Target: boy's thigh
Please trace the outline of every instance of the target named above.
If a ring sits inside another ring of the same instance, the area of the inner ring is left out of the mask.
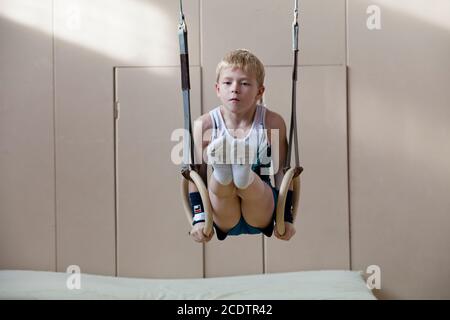
[[[274,206],[275,206],[273,194],[272,189],[268,184],[264,183],[264,192],[258,197],[253,198],[249,199],[241,199],[241,211],[244,218],[246,222],[250,225],[254,227],[261,228],[265,228],[272,221],[273,217]]]
[[[213,218],[214,222],[219,228],[225,232],[233,228],[240,220],[241,216],[241,212],[240,201],[238,197],[227,197],[225,198],[219,197],[213,193],[209,193],[211,203],[213,210]]]

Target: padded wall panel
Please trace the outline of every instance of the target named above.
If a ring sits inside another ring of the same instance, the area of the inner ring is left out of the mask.
[[[279,272],[301,270],[328,269],[349,269],[349,243],[347,169],[347,119],[346,96],[346,70],[344,66],[335,66],[319,67],[299,67],[299,79],[297,89],[297,121],[300,146],[300,161],[305,170],[301,175],[301,202],[295,223],[297,234],[287,243],[274,238],[266,239],[266,272]],[[282,115],[289,131],[291,88],[291,68],[278,67],[276,68],[267,68],[267,89],[265,99],[267,106]],[[291,167],[295,163],[292,154]]]
[[[203,277],[203,245],[195,242],[188,235],[190,228],[182,207],[180,185],[182,177],[180,173],[181,161],[178,150],[183,135],[171,136],[183,128],[183,107],[180,89],[179,68],[171,67],[159,68],[119,68],[117,72],[117,98],[120,104],[120,114],[117,123],[117,154],[118,214],[117,218],[118,274],[122,276],[167,278]],[[194,119],[200,115],[200,67],[191,68],[191,114]]]
[[[450,223],[450,199],[449,195],[450,175],[449,163],[450,153],[450,92],[447,87],[450,82],[450,7],[448,1],[434,1],[432,6],[425,0],[374,1],[348,0],[349,48],[349,61],[350,163],[352,258],[352,268],[365,270],[369,265],[378,265],[381,270],[381,292],[376,292],[381,298],[398,299],[450,299],[450,237],[448,231]],[[369,15],[365,13],[369,5],[376,5],[380,8],[381,30],[370,30],[365,26]]]
[[[52,1],[46,0],[30,5],[29,1],[0,1],[0,38],[2,42],[0,50],[0,269],[11,269],[56,270],[55,249],[55,188],[53,82],[52,47]]]
[[[246,48],[258,55],[265,65],[290,65],[292,61],[292,28],[294,4],[294,0],[281,0],[277,1],[269,0],[249,1],[231,0],[227,1],[213,0],[201,1],[202,11],[202,65],[208,67],[216,65],[226,52],[239,48]],[[345,0],[307,0],[299,2],[299,24],[300,28],[299,45],[301,56],[300,63],[306,65],[345,64]]]

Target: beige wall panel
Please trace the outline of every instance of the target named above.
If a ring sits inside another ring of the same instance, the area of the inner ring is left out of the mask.
[[[217,106],[221,104],[219,99],[216,94],[215,85],[216,80],[215,77],[215,72],[216,66],[212,66],[210,67],[202,67],[202,97],[203,101],[202,106],[202,112],[205,113],[210,111]]]
[[[0,37],[2,41],[0,48],[0,194],[0,269],[14,269],[55,270],[55,187],[54,182],[53,95],[52,39],[51,35],[52,23],[52,1],[41,1],[37,4],[30,5],[29,1],[1,1],[0,10]],[[25,8],[27,16],[23,15]]]
[[[294,0],[285,0],[275,1],[271,0],[249,1],[232,0],[228,1],[213,0],[201,1],[202,11],[202,65],[208,67],[215,66],[225,53],[235,48],[246,48],[257,54],[265,65],[290,65],[292,61],[292,40],[291,31],[293,18]],[[345,64],[345,0],[340,0],[300,1],[299,25],[300,29],[299,44],[302,55],[300,63],[308,65],[315,64]]]
[[[203,246],[193,241],[188,235],[190,228],[183,210],[180,192],[181,170],[181,159],[176,151],[181,141],[182,134],[171,141],[174,131],[183,127],[183,106],[180,85],[180,70],[175,66],[162,68],[119,68],[117,73],[118,97],[120,104],[120,115],[117,126],[118,152],[118,276],[164,278],[203,277]],[[193,118],[200,116],[200,68],[191,68],[191,113]]]
[[[450,152],[450,92],[447,87],[450,82],[450,24],[449,1],[434,1],[431,8],[428,1],[359,1],[349,1],[349,24],[350,136],[352,269],[364,269],[369,265],[375,264],[381,267],[381,290],[377,295],[382,298],[418,299],[425,298],[450,299],[450,241],[450,200],[449,196],[450,174],[449,164]],[[366,8],[372,4],[378,4],[381,10],[381,30],[369,31],[366,27]]]
[[[98,20],[103,14],[100,8],[107,8],[106,1],[69,1],[54,1],[55,27],[55,62],[56,148],[57,230],[57,271],[65,271],[68,265],[79,265],[82,272],[98,274],[116,275],[115,258],[114,151],[113,88],[113,66],[117,63],[108,55],[91,44],[94,43],[101,48],[107,46],[113,34],[108,32]],[[104,31],[103,37],[99,36],[100,31]],[[100,6],[95,11],[92,6]]]
[[[326,67],[299,67],[299,75],[297,105],[297,120],[300,143],[300,161],[305,170],[301,176],[301,203],[295,225],[298,233],[288,242],[284,242],[272,237],[266,241],[266,272],[277,272],[318,269],[349,269],[349,243],[347,169],[347,121],[346,98],[346,70],[344,66],[330,66]],[[291,88],[291,68],[281,67],[267,68],[266,95],[265,99],[268,107],[282,115],[289,131]],[[291,165],[296,164],[292,160]]]
[[[115,260],[114,177],[113,67],[119,65],[175,65],[179,63],[177,32],[178,14],[178,1],[152,1],[87,1],[64,0],[55,2],[55,51],[57,162],[58,270],[64,270],[68,264],[78,264],[83,272],[116,274]],[[191,64],[198,64],[198,31],[198,0],[185,5],[186,15],[190,15]]]
[[[219,241],[215,234],[213,238],[205,247],[205,277],[229,276],[251,274],[259,274],[263,273],[263,258],[262,235],[256,235],[229,236],[223,241]]]

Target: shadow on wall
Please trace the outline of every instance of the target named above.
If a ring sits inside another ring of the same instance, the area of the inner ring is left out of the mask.
[[[350,113],[350,140],[352,251],[352,268],[360,269],[372,264],[380,264],[382,276],[382,289],[378,296],[382,298],[450,298],[450,276],[450,257],[446,253],[450,251],[450,239],[448,233],[450,202],[448,187],[450,183],[450,168],[447,162],[450,157],[450,118],[448,85],[450,78],[448,58],[450,54],[449,23],[449,2],[439,1],[441,5],[431,8],[427,2],[380,1],[382,13],[382,27],[380,31],[355,30],[350,27],[349,41]],[[350,11],[349,20],[358,19],[351,14],[362,16],[361,12]],[[353,8],[366,9],[362,6]]]
[[[170,14],[153,1],[130,0],[125,4],[121,1],[109,1],[107,6],[101,1],[94,1],[83,4],[65,1],[58,1],[54,3],[54,31],[46,21],[52,21],[52,13],[49,9],[49,5],[44,1],[23,0],[19,1],[9,0],[3,0],[0,15],[13,22],[50,35],[54,35],[57,40],[67,42],[96,53],[125,65],[173,65],[173,61],[178,62],[178,45],[176,35],[178,20],[175,18],[178,12],[174,4],[174,10]]]

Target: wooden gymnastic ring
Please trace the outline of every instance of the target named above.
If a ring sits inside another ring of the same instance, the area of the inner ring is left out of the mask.
[[[280,235],[284,235],[285,231],[285,227],[284,214],[287,194],[291,181],[293,181],[293,197],[292,201],[293,205],[293,216],[294,216],[299,206],[300,196],[300,178],[299,169],[301,174],[302,169],[296,168],[289,168],[285,174],[282,181],[278,197],[276,213],[276,225],[277,231]]]
[[[203,232],[207,237],[211,234],[213,226],[213,218],[212,214],[213,212],[210,200],[208,191],[201,177],[196,171],[190,170],[189,173],[190,180],[195,184],[200,194],[202,201],[204,209],[205,215],[205,223]],[[188,220],[190,227],[192,227],[192,212],[189,197],[189,180],[183,177],[182,179],[181,188],[182,197],[184,210]]]

